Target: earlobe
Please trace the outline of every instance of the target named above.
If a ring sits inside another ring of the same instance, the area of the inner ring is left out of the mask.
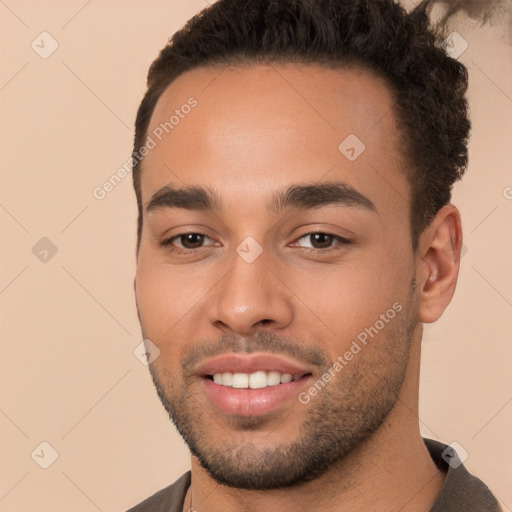
[[[455,289],[459,271],[462,242],[462,232],[460,214],[456,207],[450,204],[440,209],[429,226],[421,235],[419,245],[417,271],[417,276],[419,299],[419,320],[424,323],[430,323],[436,321],[442,314],[452,299]]]

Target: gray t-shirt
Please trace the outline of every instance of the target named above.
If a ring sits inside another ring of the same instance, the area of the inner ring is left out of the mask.
[[[447,446],[434,440],[424,439],[427,449],[438,468],[446,473],[444,484],[430,512],[502,512],[499,504],[486,485],[479,479],[469,474],[463,465],[459,463],[457,454],[449,449],[447,451]],[[173,484],[161,490],[126,512],[182,512],[184,499],[191,482],[191,473],[189,470]],[[445,460],[451,455],[452,460],[450,464]]]

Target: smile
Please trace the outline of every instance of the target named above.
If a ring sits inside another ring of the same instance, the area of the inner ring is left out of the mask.
[[[234,373],[230,372],[216,373],[211,377],[214,383],[223,386],[241,389],[260,389],[281,384],[286,384],[299,379],[302,375],[293,375],[289,373],[283,373],[276,371],[264,372],[266,371],[257,371],[252,373]]]

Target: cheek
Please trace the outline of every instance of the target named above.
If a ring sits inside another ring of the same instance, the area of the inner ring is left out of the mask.
[[[144,336],[155,342],[162,352],[167,352],[171,346],[175,357],[176,350],[180,351],[191,341],[195,341],[202,333],[204,329],[205,308],[209,305],[210,293],[215,287],[222,272],[213,266],[203,265],[195,263],[188,265],[173,265],[166,261],[162,254],[148,249],[141,246],[136,275],[136,300]]]
[[[376,258],[361,260],[357,259],[310,274],[307,279],[297,279],[293,288],[296,294],[307,307],[304,311],[305,317],[311,317],[318,330],[324,332],[318,339],[326,337],[331,339],[332,350],[337,353],[343,352],[358,335],[377,321],[398,303],[403,306],[409,291],[408,266],[397,265],[392,256],[384,258]]]
[[[184,318],[201,296],[201,292],[196,285],[191,285],[194,280],[183,269],[177,270],[168,265],[155,262],[148,263],[149,258],[141,257],[138,262],[136,277],[136,299],[142,326],[146,337],[156,340],[166,339],[172,336],[173,331],[179,328],[180,321]]]
[[[172,379],[168,378],[169,372],[174,375],[178,370],[178,366],[187,337],[183,331],[184,319],[192,307],[190,294],[183,291],[183,284],[179,279],[170,277],[169,273],[155,265],[147,266],[138,264],[136,282],[136,298],[142,331],[144,338],[151,340],[159,349],[159,356],[153,363],[152,367],[161,382],[166,382],[168,386]]]

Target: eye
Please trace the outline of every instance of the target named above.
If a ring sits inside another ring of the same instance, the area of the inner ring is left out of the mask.
[[[337,241],[338,245],[345,246],[351,243],[351,241],[341,236],[329,233],[321,232],[315,232],[313,233],[309,233],[300,237],[296,243],[300,246],[308,249],[324,251],[331,249],[335,249],[332,244]],[[301,240],[305,240],[307,243],[300,243]]]
[[[170,246],[171,250],[184,251],[184,252],[196,249],[200,249],[204,247],[203,243],[208,240],[213,241],[211,238],[204,234],[200,233],[182,233],[171,238],[161,243],[165,246]]]

